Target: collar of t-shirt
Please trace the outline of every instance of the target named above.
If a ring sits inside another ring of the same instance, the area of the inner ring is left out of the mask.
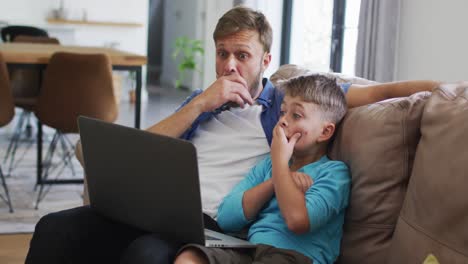
[[[180,138],[183,139],[190,140],[193,136],[200,123],[206,121],[225,110],[229,109],[229,105],[226,104],[210,112],[205,112],[198,116],[196,120],[192,124],[181,136]],[[267,78],[263,78],[262,82],[263,86],[263,90],[259,96],[256,100],[257,103],[261,105],[265,108],[270,108],[273,103],[273,99],[275,95],[275,88],[271,82]],[[201,94],[204,90],[197,89],[187,98],[177,110],[177,111],[184,106],[189,103],[192,99]]]

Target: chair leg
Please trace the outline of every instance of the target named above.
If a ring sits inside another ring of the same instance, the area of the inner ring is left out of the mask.
[[[8,186],[6,184],[5,178],[1,168],[0,166],[0,173],[1,183],[3,187],[5,194],[5,198],[4,196],[0,194],[0,198],[6,202],[9,208],[9,212],[11,213],[15,212],[13,210],[13,208],[10,195],[9,194]]]
[[[73,145],[66,135],[58,131],[56,131],[51,142],[44,160],[43,162],[44,166],[44,171],[42,177],[43,180],[47,180],[52,174],[55,174],[55,179],[57,179],[67,167],[71,170],[74,177],[75,175],[75,170],[73,164],[73,159],[75,151],[74,143]],[[52,184],[40,184],[35,208],[38,209],[39,204],[45,197],[50,190]],[[60,165],[54,166],[52,162],[55,155],[60,155],[62,161]]]
[[[33,128],[31,123],[31,118],[33,118],[32,113],[33,112],[27,111],[27,115],[25,131],[26,137],[29,139],[31,139],[33,134]]]
[[[29,138],[32,136],[27,133],[32,133],[32,127],[30,123],[30,119],[32,118],[32,112],[25,110],[23,110],[21,114],[17,124],[12,138],[10,141],[7,152],[4,158],[4,163],[5,165],[9,164],[8,167],[6,176],[11,176],[13,170],[20,162],[24,157],[31,146],[32,146],[33,142],[29,142],[27,147],[24,151],[23,155],[19,159],[15,159],[18,148],[21,142],[21,135],[26,132],[26,136]]]
[[[65,134],[61,134],[60,140],[62,148],[63,154],[62,158],[64,162],[65,165],[70,167],[71,172],[73,177],[76,175],[72,160],[73,152],[74,154],[74,149],[73,145],[68,143],[69,141],[66,135]]]
[[[4,158],[4,164],[6,164],[9,158],[11,158],[12,152],[16,147],[20,138],[21,132],[23,126],[24,120],[26,115],[24,111],[20,114],[20,115],[19,119],[14,131],[13,136],[10,141],[6,154]]]
[[[56,132],[54,135],[50,145],[43,163],[47,164],[43,173],[42,178],[43,180],[47,180],[47,179],[49,175],[49,170],[51,169],[52,165],[52,160],[58,141],[59,136],[59,132]],[[40,202],[44,197],[44,188],[45,184],[41,183],[39,188],[39,192],[36,201],[35,209],[38,209],[38,206]]]

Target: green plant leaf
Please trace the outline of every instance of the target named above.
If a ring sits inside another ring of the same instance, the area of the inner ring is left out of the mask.
[[[190,70],[194,70],[199,73],[203,72],[197,68],[197,64],[196,55],[204,55],[204,50],[202,41],[195,39],[191,39],[185,36],[182,36],[175,39],[174,50],[171,55],[172,55],[173,60],[177,62],[177,69],[179,73],[177,79],[175,83],[176,87],[180,87],[182,84],[184,78],[185,72]]]

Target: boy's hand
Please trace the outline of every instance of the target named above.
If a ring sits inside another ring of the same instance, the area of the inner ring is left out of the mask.
[[[271,146],[271,152],[272,158],[276,160],[288,162],[291,157],[293,153],[294,147],[297,141],[301,136],[300,132],[295,134],[288,140],[286,136],[283,128],[278,123],[273,130],[273,138]]]
[[[304,193],[313,185],[313,181],[311,177],[308,175],[304,173],[300,172],[291,172],[291,177],[292,177],[294,182],[298,188],[300,190]]]

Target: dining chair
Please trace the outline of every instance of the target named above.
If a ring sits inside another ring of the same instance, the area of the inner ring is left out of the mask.
[[[15,106],[21,108],[22,110],[10,141],[3,163],[8,166],[6,175],[11,176],[13,170],[22,159],[31,147],[34,142],[32,137],[33,131],[32,120],[34,117],[32,113],[37,102],[37,97],[39,92],[40,80],[42,72],[36,69],[14,69],[10,71],[10,82]],[[12,41],[16,43],[49,44],[60,44],[57,38],[41,36],[19,35],[15,35]],[[17,159],[15,159],[19,145],[23,142],[27,144],[23,151],[22,155]],[[22,140],[22,135],[26,135],[26,140]]]
[[[0,33],[1,37],[4,42],[12,42],[15,38],[16,36],[20,35],[35,36],[48,37],[48,32],[43,29],[35,27],[29,26],[11,25],[2,28]]]
[[[58,172],[57,177],[72,160],[75,150],[75,144],[70,142],[65,135],[69,133],[78,133],[77,117],[81,115],[112,122],[117,118],[118,110],[114,96],[111,64],[107,54],[81,54],[61,52],[53,54],[46,69],[42,85],[35,110],[35,114],[41,123],[55,129],[55,133],[48,149],[43,163],[44,167],[42,179],[47,180],[53,169]],[[57,146],[61,146],[63,154],[62,159],[62,169],[52,167],[53,156]],[[44,190],[44,184],[40,184],[40,188],[35,208],[48,192]]]
[[[10,87],[8,74],[7,70],[6,65],[3,59],[3,56],[0,52],[0,127],[7,125],[12,119],[14,115],[14,107],[13,100]],[[0,194],[0,198],[8,205],[10,212],[13,212],[12,202],[10,197],[8,187],[6,183],[5,177],[2,171],[1,164],[0,166],[0,178],[3,189],[4,195]]]

